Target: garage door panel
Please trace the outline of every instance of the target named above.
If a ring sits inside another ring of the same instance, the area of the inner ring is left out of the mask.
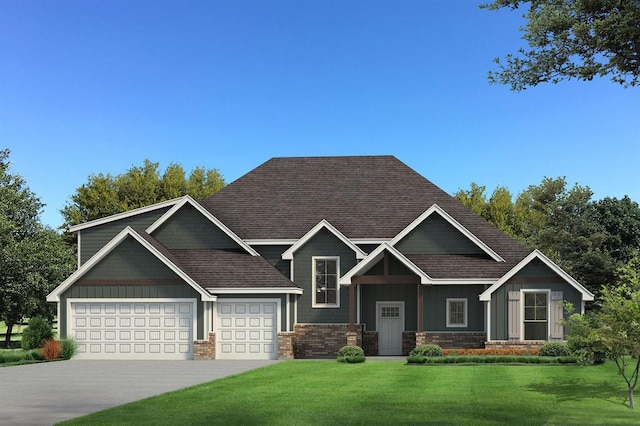
[[[219,301],[217,309],[218,318],[217,322],[218,328],[216,336],[217,348],[217,357],[223,359],[277,359],[276,302],[269,302],[243,301],[237,300],[232,302]]]
[[[105,358],[114,359],[118,358],[137,359],[191,359],[193,355],[194,326],[194,302],[93,302],[71,301],[70,311],[72,316],[70,322],[71,326],[70,335],[74,336],[78,344],[78,358]]]

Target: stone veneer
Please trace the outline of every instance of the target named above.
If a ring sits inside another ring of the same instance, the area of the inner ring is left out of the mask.
[[[293,359],[295,356],[295,333],[291,332],[279,332],[278,335],[278,359]]]
[[[295,358],[324,358],[335,357],[339,349],[347,344],[348,324],[295,324]],[[357,335],[362,333],[362,326],[358,325]]]
[[[362,349],[364,350],[365,356],[378,356],[378,331],[362,331]]]
[[[194,341],[193,346],[193,355],[194,359],[207,359],[211,360],[215,359],[216,353],[215,349],[216,341],[215,332],[209,332],[209,340],[198,340]]]
[[[415,346],[430,344],[436,344],[445,349],[454,348],[466,348],[470,349],[477,348],[485,348],[486,333],[482,332],[460,332],[456,333],[442,332],[417,332],[415,340]]]

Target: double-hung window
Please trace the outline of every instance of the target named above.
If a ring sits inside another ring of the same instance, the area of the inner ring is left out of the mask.
[[[338,286],[339,272],[339,257],[313,257],[313,307],[339,307],[339,290]]]
[[[547,340],[548,336],[548,292],[524,292],[524,340]]]
[[[446,298],[446,327],[467,327],[467,298]]]

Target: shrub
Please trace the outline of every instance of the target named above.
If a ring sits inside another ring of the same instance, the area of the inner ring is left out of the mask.
[[[61,357],[66,360],[71,359],[75,353],[77,349],[77,342],[72,338],[70,339],[66,339],[61,341],[62,343],[62,350]]]
[[[509,349],[501,348],[486,348],[482,349],[476,348],[461,348],[459,349],[444,349],[443,352],[445,356],[470,355],[477,355],[481,356],[494,355],[508,355],[529,356],[538,354],[538,349],[519,349],[507,348]]]
[[[360,363],[365,361],[365,357],[363,349],[361,347],[353,345],[342,346],[338,352],[337,357],[338,362],[350,363]]]
[[[43,347],[45,341],[53,339],[53,332],[51,327],[47,321],[41,317],[35,317],[30,319],[27,327],[22,334],[22,348],[26,350],[33,349],[37,349]]]
[[[418,355],[409,355],[407,358],[407,363],[412,364],[422,364],[426,363],[428,358],[426,356]]]
[[[538,355],[541,356],[549,356],[553,357],[564,356],[569,356],[570,352],[566,344],[559,342],[546,342],[540,349]]]
[[[419,355],[429,357],[436,357],[443,356],[443,351],[441,347],[437,345],[433,344],[429,344],[427,345],[420,345],[411,350],[410,356],[415,355]]]
[[[45,360],[54,360],[60,358],[62,351],[62,342],[58,341],[52,339],[50,340],[46,340],[42,348],[42,355]]]

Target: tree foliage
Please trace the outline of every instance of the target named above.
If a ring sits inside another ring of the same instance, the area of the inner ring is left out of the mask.
[[[46,303],[45,296],[73,271],[75,259],[72,249],[65,244],[61,236],[51,229],[43,226],[39,221],[39,213],[43,203],[30,191],[25,182],[19,175],[9,174],[9,150],[0,150],[0,319],[7,324],[6,345],[10,342],[13,326],[21,322],[24,318],[36,315],[53,318],[52,307]]]
[[[497,187],[488,199],[484,187],[472,182],[469,190],[460,190],[454,196],[465,205],[531,249],[538,248],[593,292],[597,293],[603,285],[607,285],[615,281],[615,271],[640,251],[640,206],[628,197],[618,199],[609,197],[596,201],[592,200],[593,192],[588,188],[577,184],[572,187],[568,186],[565,178],[544,178],[539,185],[531,185],[516,197],[514,202],[507,188]]]
[[[595,77],[611,76],[611,80],[626,87],[638,85],[640,76],[640,0],[535,0],[528,2],[517,0],[496,0],[480,7],[495,10],[505,8],[514,10],[526,5],[528,11],[522,16],[528,21],[520,29],[524,34],[522,38],[528,42],[528,49],[520,48],[517,55],[509,54],[505,57],[506,64],[501,63],[499,57],[495,60],[501,70],[489,73],[489,81],[510,85],[512,90],[518,91],[547,82],[556,83],[560,81],[574,79],[585,81],[591,80]]]
[[[188,194],[197,199],[202,199],[221,189],[225,184],[224,179],[217,169],[206,169],[198,167],[191,171],[188,177],[181,165],[173,163],[168,166],[161,176],[158,164],[145,159],[143,166],[133,166],[124,173],[114,176],[107,174],[90,175],[87,183],[77,188],[71,199],[61,211],[64,219],[64,228],[141,207],[183,196]]]

